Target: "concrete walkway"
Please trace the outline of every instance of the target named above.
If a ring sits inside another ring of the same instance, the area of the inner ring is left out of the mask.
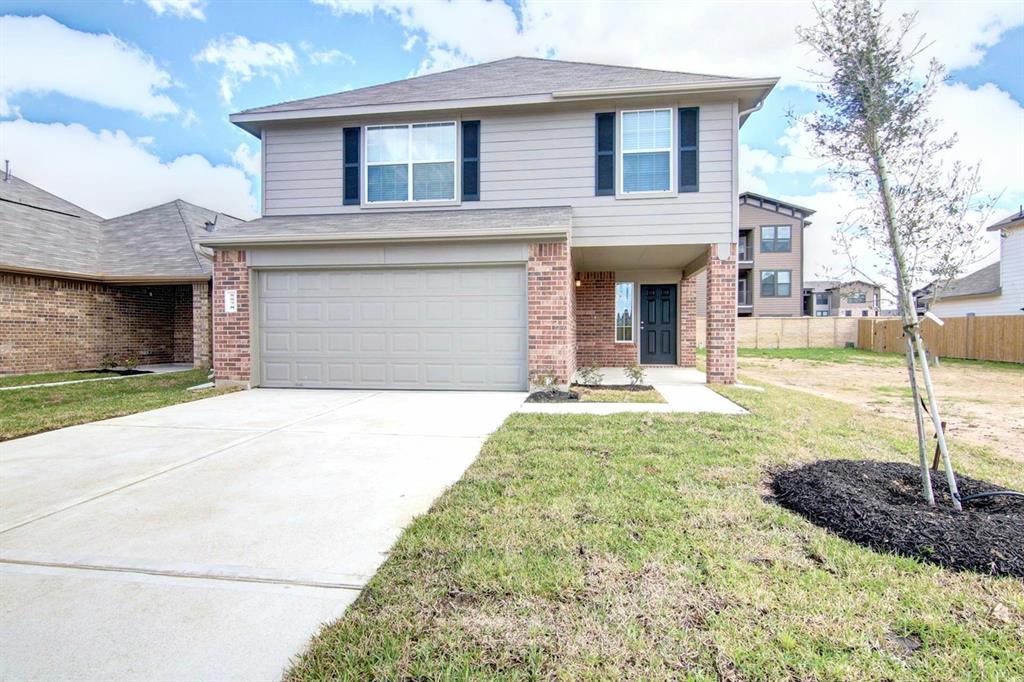
[[[15,386],[0,387],[0,391],[9,391],[33,388],[48,387],[93,382],[118,380],[151,375],[185,371],[193,369],[193,365],[189,363],[163,363],[165,364],[141,365],[136,369],[149,373],[147,374],[119,375],[55,382],[19,385]]]
[[[665,399],[667,403],[524,403],[520,408],[520,412],[556,414],[609,414],[627,412],[655,412],[668,413],[677,412],[731,414],[746,414],[747,410],[707,387],[704,373],[692,368],[668,367],[647,367],[645,383],[654,387]],[[602,368],[603,385],[629,385],[629,380],[622,368]]]
[[[0,443],[0,680],[275,680],[323,623],[339,617],[384,559],[403,528],[463,474],[485,439],[525,399],[523,393],[317,391],[262,389],[232,394]]]

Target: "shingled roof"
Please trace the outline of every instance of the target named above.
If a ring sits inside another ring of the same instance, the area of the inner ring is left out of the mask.
[[[675,85],[722,81],[741,81],[745,79],[723,76],[524,57],[513,57],[504,59],[357,89],[244,110],[242,114],[280,112],[300,110],[477,98],[506,97],[603,88]]]
[[[961,278],[950,281],[940,293],[938,299],[940,300],[959,297],[995,294],[1000,291],[1000,261],[995,262]]]
[[[196,280],[209,277],[211,270],[209,257],[198,245],[199,237],[212,234],[206,223],[215,223],[213,230],[230,227],[242,223],[239,219],[179,200],[173,201],[107,220],[12,175],[8,180],[0,183],[0,270],[39,272],[96,280]]]

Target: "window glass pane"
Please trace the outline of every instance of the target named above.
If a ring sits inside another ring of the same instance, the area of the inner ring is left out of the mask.
[[[668,191],[670,182],[669,152],[654,152],[650,153],[632,153],[623,155],[623,192]]]
[[[789,239],[791,236],[791,226],[787,225],[781,225],[776,228],[777,232],[776,232],[778,239]]]
[[[455,126],[452,122],[442,124],[422,124],[414,125],[412,131],[412,161],[428,161],[455,160],[456,144]]]
[[[633,284],[629,282],[616,283],[615,294],[615,335],[616,341],[633,341]]]
[[[669,148],[671,144],[671,110],[655,110],[652,111],[625,112],[622,117],[623,131],[623,151],[628,151]]]
[[[777,271],[777,282],[782,283],[789,284],[791,281],[791,271]]]
[[[368,201],[372,202],[391,201],[404,201],[408,199],[408,165],[402,164],[400,165],[390,165],[368,166],[367,171],[367,189]]]
[[[454,186],[455,166],[454,162],[446,162],[442,163],[419,163],[413,165],[413,200],[433,200],[454,199]]]
[[[408,126],[387,126],[389,127],[368,128],[366,132],[366,139],[367,162],[371,163],[380,162],[397,162],[406,161],[408,156],[408,139],[409,131]]]

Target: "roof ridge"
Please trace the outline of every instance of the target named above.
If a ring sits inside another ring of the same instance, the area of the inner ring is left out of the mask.
[[[526,56],[517,56],[506,59],[527,59],[535,61],[541,61],[553,63],[563,63],[602,67],[643,71],[651,71],[669,74],[676,74],[694,76],[703,76],[728,80],[746,80],[742,77],[728,76],[717,74],[713,74],[646,67],[630,65],[610,64],[595,62],[564,59],[552,59],[540,57]]]
[[[192,232],[182,212],[182,203],[188,203],[180,199],[176,199],[174,202],[177,213],[185,232],[186,237],[188,241],[190,249],[198,267],[203,272],[203,265],[199,258],[197,251],[195,242],[193,239]]]

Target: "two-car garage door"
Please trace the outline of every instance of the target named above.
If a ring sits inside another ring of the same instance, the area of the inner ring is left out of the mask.
[[[522,390],[527,386],[526,267],[520,266],[403,268],[360,270],[265,270],[258,272],[258,342],[259,384],[268,387],[287,387]]]

